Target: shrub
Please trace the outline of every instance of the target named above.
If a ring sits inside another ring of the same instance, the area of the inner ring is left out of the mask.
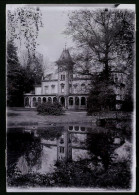
[[[52,103],[50,102],[43,102],[45,103],[38,104],[37,109],[38,114],[49,115],[60,115],[64,113],[64,112],[61,105],[57,102]]]

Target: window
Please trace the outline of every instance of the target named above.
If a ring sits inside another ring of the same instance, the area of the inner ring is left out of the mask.
[[[57,98],[55,96],[53,99],[53,102],[57,102]]]
[[[74,93],[76,93],[77,89],[77,84],[74,84]]]
[[[73,130],[73,126],[69,126],[69,130]]]
[[[60,144],[63,144],[64,143],[64,139],[62,137],[60,140]]]
[[[55,91],[55,85],[51,85],[51,92],[54,93]]]
[[[45,86],[45,94],[48,94],[48,86]]]
[[[52,102],[52,98],[50,97],[48,97],[48,102]]]
[[[114,79],[115,82],[119,81],[118,80],[117,74],[115,74]]]
[[[73,105],[73,97],[70,97],[69,100],[69,105]]]
[[[85,91],[85,84],[83,84],[85,83],[81,84],[81,90]]]
[[[33,101],[33,107],[36,107],[36,98],[34,96]]]
[[[64,153],[64,147],[60,147],[60,153]]]
[[[38,102],[40,105],[41,101],[41,97],[38,97]]]
[[[65,75],[61,75],[61,80],[64,81],[65,81]]]
[[[86,101],[85,97],[81,97],[81,105],[86,105]]]
[[[85,127],[81,127],[81,131],[85,131]]]
[[[64,84],[61,84],[61,92],[64,93]]]
[[[43,102],[46,102],[46,98],[44,96],[43,98]]]
[[[69,90],[71,94],[72,92],[72,86],[73,85],[69,84]]]
[[[79,126],[75,126],[75,130],[78,131],[79,130]]]

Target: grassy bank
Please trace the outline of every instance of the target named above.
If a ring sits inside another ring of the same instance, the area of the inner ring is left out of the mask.
[[[67,123],[85,123],[92,122],[92,116],[87,116],[86,112],[84,111],[77,112],[73,111],[66,111],[63,115],[57,116],[51,116],[49,115],[45,116],[39,115],[35,109],[16,108],[8,108],[7,111],[7,124],[8,126],[29,125],[35,125],[43,123],[48,124],[52,123],[56,124]]]

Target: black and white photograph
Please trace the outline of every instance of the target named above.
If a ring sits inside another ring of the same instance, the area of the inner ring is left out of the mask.
[[[6,188],[7,192],[136,192],[136,187],[136,97],[136,70],[136,11],[135,4],[7,4],[6,7]]]

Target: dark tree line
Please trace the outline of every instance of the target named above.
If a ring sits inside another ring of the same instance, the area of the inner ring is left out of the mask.
[[[28,93],[34,89],[34,85],[36,84],[40,84],[41,82],[42,73],[41,64],[38,64],[37,58],[36,61],[37,61],[36,66],[34,65],[32,69],[30,66],[25,67],[20,64],[17,54],[17,49],[15,46],[13,41],[8,41],[7,44],[7,105],[10,106],[23,106],[24,104],[24,93]],[[40,69],[39,71],[35,69]],[[32,63],[31,61],[30,64]]]

